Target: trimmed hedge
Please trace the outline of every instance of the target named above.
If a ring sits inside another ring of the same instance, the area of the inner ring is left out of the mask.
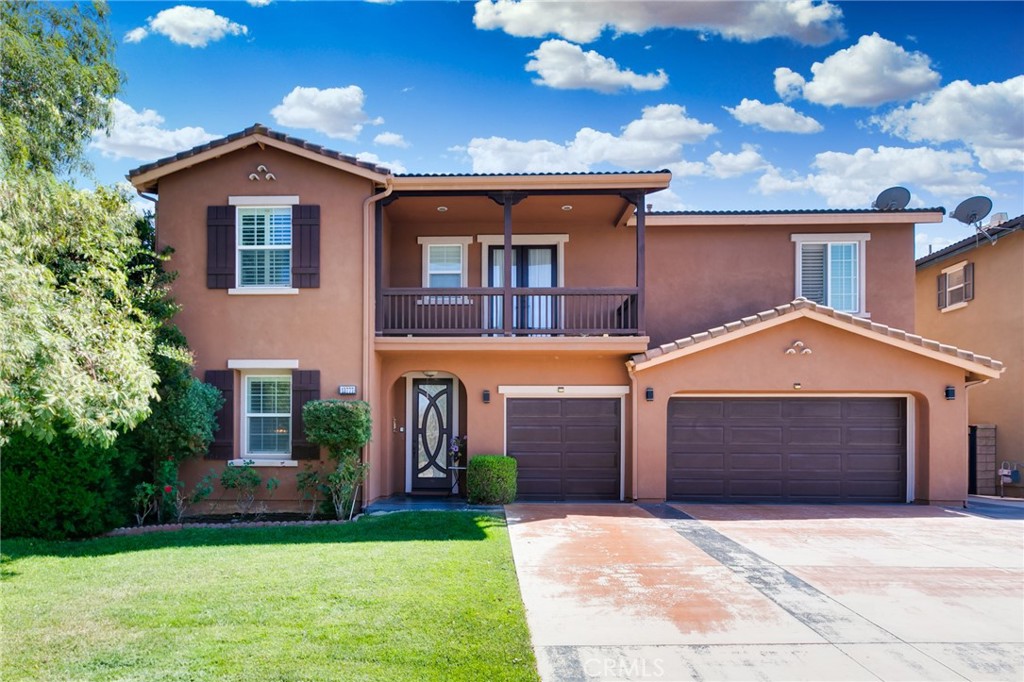
[[[467,476],[468,501],[472,504],[509,504],[515,499],[517,492],[517,462],[514,458],[501,455],[478,455],[471,458],[468,463]]]

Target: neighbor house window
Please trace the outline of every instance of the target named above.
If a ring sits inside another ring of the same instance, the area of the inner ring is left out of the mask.
[[[803,234],[791,236],[796,245],[796,295],[843,312],[861,314],[865,313],[865,243],[871,236],[867,234]]]
[[[279,375],[245,375],[245,457],[263,457],[286,458],[291,456],[291,421],[292,379],[290,374]]]
[[[938,277],[938,308],[944,312],[966,306],[968,301],[973,300],[973,263],[962,261],[952,266],[945,268]]]
[[[292,267],[292,207],[237,207],[238,241],[238,287],[290,287]]]

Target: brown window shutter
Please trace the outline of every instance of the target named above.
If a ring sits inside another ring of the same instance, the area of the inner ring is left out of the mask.
[[[320,284],[320,205],[293,205],[292,210],[292,286],[298,288],[319,288]]]
[[[320,399],[320,370],[300,370],[294,369],[292,373],[292,458],[298,460],[319,460],[319,446],[309,442],[306,437],[302,415],[302,408],[306,402]]]
[[[213,289],[226,289],[235,287],[236,278],[235,273],[236,253],[235,216],[236,212],[234,206],[209,206],[207,212],[207,287]]]
[[[947,275],[941,273],[937,278],[937,308],[942,309],[946,307],[947,285]]]
[[[221,391],[224,398],[224,405],[216,412],[215,417],[218,428],[214,434],[214,439],[209,448],[206,459],[229,460],[233,458],[234,452],[233,442],[234,426],[234,370],[207,370],[205,374],[204,380]]]
[[[967,301],[973,300],[974,296],[974,284],[973,280],[974,266],[973,262],[965,264],[964,271],[964,300]]]

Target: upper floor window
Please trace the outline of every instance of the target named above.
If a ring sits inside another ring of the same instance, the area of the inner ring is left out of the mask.
[[[238,241],[238,287],[290,287],[292,268],[292,207],[237,207]]]
[[[426,288],[459,288],[467,286],[468,260],[468,245],[473,242],[471,237],[419,237],[418,242],[423,248],[423,268],[422,286]]]
[[[938,308],[945,312],[957,309],[966,306],[968,301],[973,300],[973,263],[962,261],[944,269],[938,277],[937,287],[938,291]]]
[[[871,235],[864,233],[852,234],[793,234],[792,239],[796,245],[796,295],[843,312],[865,314],[865,246]]]

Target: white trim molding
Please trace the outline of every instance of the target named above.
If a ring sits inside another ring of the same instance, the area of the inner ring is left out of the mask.
[[[421,247],[421,287],[430,288],[430,275],[429,258],[430,246],[448,246],[459,245],[461,252],[461,261],[460,286],[465,288],[468,284],[468,275],[469,247],[473,241],[473,236],[422,236],[417,238],[417,242]]]
[[[802,297],[802,256],[801,251],[803,244],[857,243],[858,271],[858,311],[845,310],[841,311],[863,317],[871,317],[867,311],[866,290],[866,242],[871,239],[871,233],[793,233],[791,239],[795,246],[795,297]],[[825,281],[826,293],[830,287]],[[821,304],[828,305],[831,303],[827,300]],[[826,261],[828,256],[826,252]]]
[[[297,359],[228,359],[226,368],[243,370],[252,369],[299,369],[299,362]]]
[[[618,397],[630,394],[630,386],[604,385],[568,385],[564,386],[550,385],[498,385],[498,393],[511,397]]]
[[[267,195],[263,196],[228,196],[228,204],[232,206],[271,206],[296,205],[300,203],[299,195]]]
[[[299,288],[279,287],[244,287],[240,288],[231,288],[226,291],[230,295],[295,295],[299,294]]]

